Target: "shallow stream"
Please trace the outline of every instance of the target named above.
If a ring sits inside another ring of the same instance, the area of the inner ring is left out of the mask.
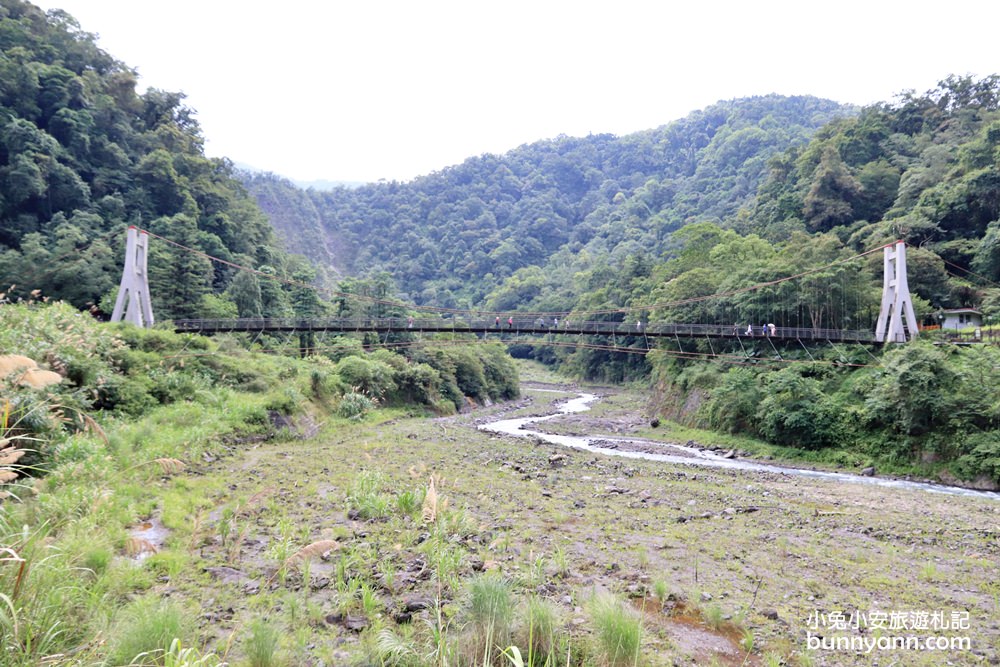
[[[714,452],[693,447],[647,440],[604,436],[586,437],[550,434],[528,429],[528,425],[548,420],[563,415],[588,411],[592,402],[599,400],[597,395],[580,392],[576,397],[559,404],[555,413],[549,415],[501,420],[480,425],[480,430],[522,437],[533,437],[549,443],[596,453],[627,458],[700,466],[775,473],[836,481],[846,483],[867,484],[896,488],[914,489],[937,493],[989,498],[1000,501],[1000,494],[996,493],[930,483],[788,467],[733,458],[726,458]],[[614,443],[626,445],[639,445],[645,450],[655,448],[663,452],[633,451],[602,446],[598,443]],[[569,394],[573,393],[553,390],[532,390]]]

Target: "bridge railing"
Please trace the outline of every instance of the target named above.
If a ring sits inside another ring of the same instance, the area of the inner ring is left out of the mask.
[[[751,326],[681,323],[620,322],[562,319],[557,322],[553,319],[533,318],[493,319],[492,318],[313,318],[178,319],[174,321],[175,330],[187,332],[253,332],[276,331],[289,332],[302,331],[383,332],[402,331],[431,332],[474,332],[557,333],[633,337],[649,336],[658,337],[670,336],[749,339],[767,338],[815,341],[835,340],[869,342],[875,338],[870,330],[847,330],[820,328],[806,328]]]

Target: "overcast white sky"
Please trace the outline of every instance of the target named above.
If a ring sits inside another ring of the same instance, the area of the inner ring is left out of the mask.
[[[184,92],[202,127],[208,153],[300,180],[374,181],[381,178],[408,180],[483,153],[500,153],[540,139],[608,132],[621,135],[662,125],[720,100],[772,93],[809,94],[858,105],[890,99],[903,90],[927,91],[948,74],[1000,74],[1000,51],[996,43],[1000,1],[954,0],[945,3],[920,0],[839,0],[835,2],[739,0],[488,1],[478,0],[283,0],[33,0],[45,9],[60,7],[76,17],[85,31],[99,34],[99,46],[140,73],[140,86]]]

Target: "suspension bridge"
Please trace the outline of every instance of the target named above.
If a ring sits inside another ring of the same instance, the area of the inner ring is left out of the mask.
[[[284,318],[178,319],[172,323],[177,332],[211,334],[227,332],[264,333],[296,333],[327,332],[388,334],[397,333],[461,333],[512,340],[524,335],[597,336],[618,339],[698,338],[748,340],[868,343],[905,342],[917,336],[918,328],[907,283],[905,243],[897,242],[794,275],[760,283],[725,293],[639,307],[577,313],[539,313],[506,315],[503,319],[481,312],[417,306],[369,298],[372,303],[387,304],[409,310],[435,311],[437,317]],[[883,289],[878,319],[874,329],[864,329],[782,326],[766,322],[758,325],[646,322],[643,317],[656,308],[692,306],[704,300],[724,298],[771,287],[864,257],[879,250],[883,252]],[[139,326],[151,326],[154,322],[147,273],[148,240],[153,237],[216,262],[271,279],[275,276],[214,257],[135,227],[129,227],[127,237],[125,266],[111,320],[131,322]],[[301,287],[315,287],[283,280]]]
[[[286,318],[196,319],[173,320],[174,331],[200,334],[281,332],[286,333],[327,332],[392,334],[397,333],[463,333],[502,338],[506,335],[581,335],[626,338],[714,338],[795,340],[874,343],[874,332],[866,330],[752,326],[747,328],[731,325],[642,323],[561,320],[557,322],[528,318],[515,318],[498,323],[487,318],[452,317],[419,319],[399,318],[326,318],[308,319]]]

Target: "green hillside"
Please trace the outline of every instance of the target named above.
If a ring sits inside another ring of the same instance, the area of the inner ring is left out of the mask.
[[[276,275],[313,272],[305,263],[292,261],[280,246],[266,217],[237,181],[230,161],[206,158],[195,111],[184,105],[182,94],[151,89],[139,95],[135,70],[96,47],[94,35],[84,32],[70,15],[57,10],[47,13],[22,0],[0,1],[0,213],[0,283],[10,298],[22,298],[32,291],[82,307],[106,305],[120,278],[125,227],[135,224],[177,243],[231,262],[267,268]],[[154,311],[159,319],[208,313],[236,313],[233,295],[228,292],[234,272],[162,241],[151,246],[150,269]],[[273,311],[290,310],[290,300],[278,289]]]
[[[774,95],[719,103],[661,128],[625,136],[562,137],[523,146],[504,155],[483,155],[406,183],[393,182],[305,193],[312,206],[307,206],[291,183],[274,177],[247,176],[245,182],[291,248],[318,247],[313,259],[328,251],[334,269],[353,275],[367,275],[383,270],[391,272],[402,290],[417,303],[443,306],[476,305],[520,268],[543,265],[559,250],[611,253],[617,257],[643,250],[657,254],[664,248],[670,234],[692,217],[715,219],[729,217],[751,200],[772,155],[804,142],[820,125],[854,110],[811,97],[786,98]],[[318,226],[312,208],[320,214]]]
[[[125,226],[137,224],[159,236],[151,248],[150,275],[157,318],[188,316],[407,315],[392,299],[435,307],[531,312],[632,323],[714,323],[823,329],[870,329],[878,312],[882,275],[877,248],[898,238],[908,241],[911,290],[919,319],[930,324],[943,307],[980,308],[989,323],[1000,311],[1000,77],[950,77],[933,90],[858,110],[810,97],[765,96],[722,102],[657,129],[625,136],[556,137],[499,155],[482,155],[411,181],[303,191],[277,176],[237,173],[228,161],[205,158],[199,126],[179,94],[155,90],[137,94],[135,72],[96,47],[70,16],[14,0],[3,0],[0,21],[0,221],[0,300],[17,302],[33,295],[101,311],[115,294]],[[689,426],[737,432],[835,458],[845,452],[897,466],[939,461],[961,476],[996,478],[1000,411],[986,388],[996,385],[995,364],[919,344],[893,351],[804,345],[783,350],[759,341],[649,341],[637,334],[619,339],[556,339],[512,346],[512,354],[533,357],[584,378],[653,383],[658,413]],[[307,285],[317,281],[340,288],[332,303]],[[305,336],[299,347],[322,348],[342,342]],[[275,238],[275,229],[302,256],[288,255]],[[205,256],[257,269],[245,273]]]

